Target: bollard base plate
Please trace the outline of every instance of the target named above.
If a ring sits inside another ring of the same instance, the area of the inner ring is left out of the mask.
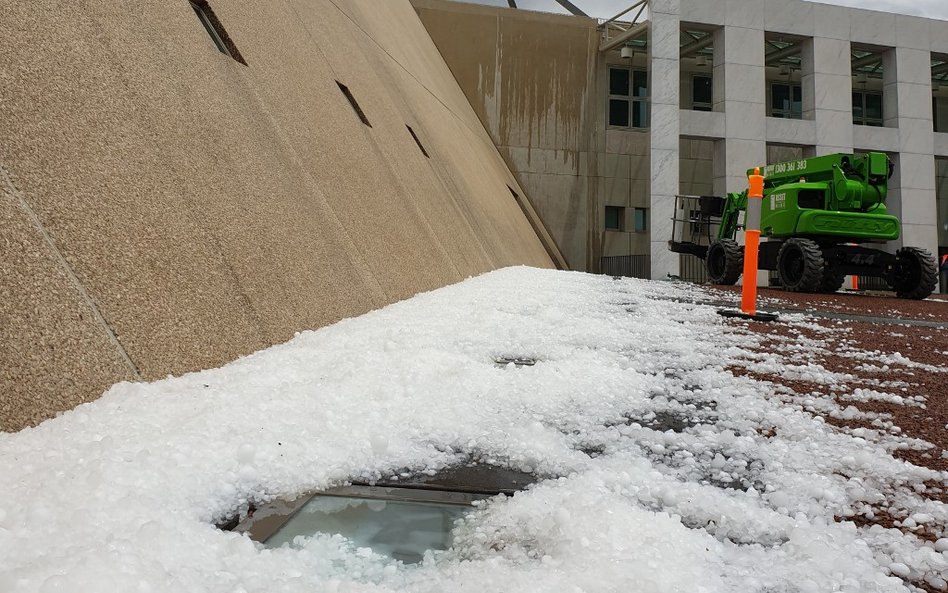
[[[738,318],[766,322],[776,321],[778,319],[778,315],[774,313],[757,312],[753,314],[749,314],[738,310],[728,309],[720,309],[716,312],[721,316],[731,318]]]

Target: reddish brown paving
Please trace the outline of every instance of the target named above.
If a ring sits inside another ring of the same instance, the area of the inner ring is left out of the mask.
[[[942,453],[948,449],[948,374],[936,370],[948,368],[948,329],[859,321],[811,318],[807,325],[733,320],[728,323],[741,324],[763,337],[760,350],[782,352],[790,341],[807,338],[821,342],[823,347],[792,357],[794,363],[815,363],[832,372],[851,375],[853,379],[845,381],[845,392],[860,388],[906,396],[925,396],[925,408],[877,401],[861,402],[838,402],[843,405],[852,405],[860,411],[886,414],[905,436],[922,439],[934,445],[933,449],[923,451],[910,449],[893,451],[893,455],[914,464],[937,470],[948,470],[948,459]],[[904,319],[948,321],[948,301],[907,301],[891,298],[856,295],[804,295],[764,289],[761,296],[782,299],[776,307]],[[782,386],[798,394],[833,397],[829,386],[775,375],[757,373],[738,366],[729,369],[736,375],[750,377]],[[878,524],[888,528],[894,527],[923,539],[932,540],[939,536],[924,529],[909,530],[896,524],[900,517],[894,516],[884,508],[876,508],[873,520],[858,516],[848,518],[859,525]],[[948,491],[944,483],[928,482],[923,496],[948,503]],[[845,420],[826,416],[827,423],[842,428],[874,428],[866,420]],[[883,358],[898,353],[914,362],[936,368],[928,369],[893,363],[886,368]],[[924,582],[912,582],[919,589],[934,593],[935,589]],[[880,381],[905,383],[897,386],[879,386]],[[773,430],[765,429],[760,433],[766,437],[773,436]],[[811,324],[838,331],[828,332],[817,329]],[[847,355],[860,354],[859,359]],[[878,368],[872,371],[867,364]]]
[[[838,329],[849,328],[845,333],[829,334],[804,327],[782,323],[742,322],[753,332],[774,337],[762,342],[762,349],[781,349],[785,341],[778,339],[799,336],[827,342],[828,352],[812,354],[811,361],[832,372],[852,374],[856,379],[846,382],[847,391],[860,388],[893,393],[904,396],[925,396],[925,408],[874,401],[868,402],[847,402],[861,411],[890,414],[894,423],[908,436],[923,439],[936,446],[928,452],[909,450],[897,452],[897,456],[917,464],[939,470],[948,470],[948,460],[941,456],[948,446],[948,374],[890,363],[888,370],[871,373],[860,367],[867,364],[882,367],[881,357],[898,352],[915,362],[948,369],[948,333],[948,329],[881,324],[846,321],[840,326],[836,320],[815,319],[811,322],[823,327]],[[777,376],[753,374],[754,378],[785,386],[799,394],[819,393],[829,396],[826,386]],[[854,349],[871,353],[879,350],[880,355],[871,355],[866,359],[856,359],[840,355]],[[881,381],[905,381],[907,391],[877,385]],[[859,426],[858,423],[841,423],[838,419],[827,419],[835,425]],[[752,374],[745,369],[732,369],[738,375]]]
[[[935,294],[922,301],[895,298],[891,293],[844,293],[826,294],[796,293],[770,288],[760,288],[758,294],[761,299],[761,309],[766,310],[771,298],[780,302],[773,305],[781,308],[817,311],[905,319],[948,322],[948,294]],[[714,289],[739,294],[741,287],[731,287],[715,286]]]

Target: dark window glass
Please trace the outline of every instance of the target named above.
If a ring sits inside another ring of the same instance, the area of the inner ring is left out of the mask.
[[[643,208],[634,208],[634,230],[637,232],[645,232],[647,229],[647,209]]]
[[[222,53],[231,57],[243,65],[248,65],[245,61],[236,46],[211,8],[206,0],[191,0],[190,4],[196,15],[217,48]]]
[[[620,99],[609,99],[609,125],[627,127],[630,125],[629,116],[629,101]]]
[[[646,101],[633,101],[632,120],[632,126],[635,128],[645,128],[649,127],[648,110],[650,104]]]
[[[629,127],[644,128],[648,127],[648,73],[644,71],[615,68],[609,68],[609,75],[610,93],[608,111],[608,125],[619,127]]]
[[[802,90],[799,85],[795,85],[780,83],[775,83],[771,85],[771,110],[770,117],[801,119],[802,115]]]
[[[612,95],[629,96],[629,83],[630,71],[626,69],[610,68],[610,74],[609,93]]]
[[[939,125],[938,118],[938,102],[937,97],[933,97],[932,102],[933,124],[933,128],[935,132],[941,132]]]
[[[405,124],[412,137],[416,143],[418,147],[422,153],[426,158],[430,158],[429,154],[423,145],[415,132],[412,127]]]
[[[347,86],[337,81],[336,81],[339,88],[346,98],[357,115],[364,124],[369,127],[372,127],[366,115],[352,93]]]
[[[624,208],[612,206],[605,206],[605,229],[607,230],[622,231],[622,220]]]
[[[710,110],[713,98],[713,94],[712,81],[711,77],[703,76],[694,76],[692,80],[693,84],[693,109],[698,110]]]
[[[637,97],[648,97],[648,76],[646,71],[632,71],[632,83],[633,95]]]
[[[882,96],[877,94],[867,94],[865,96],[865,117],[868,119],[874,119],[881,120],[883,116],[882,111]]]
[[[789,109],[789,86],[774,84],[772,87],[772,99],[771,103],[772,109],[784,111]]]
[[[853,123],[857,125],[883,126],[882,95],[878,93],[858,92],[853,91]]]

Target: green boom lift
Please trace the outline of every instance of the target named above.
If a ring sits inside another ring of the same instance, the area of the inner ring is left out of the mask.
[[[894,254],[864,244],[879,244],[899,239],[900,221],[888,213],[885,205],[887,183],[894,167],[885,153],[871,152],[862,155],[834,154],[759,167],[765,178],[760,230],[762,239],[759,252],[759,269],[776,270],[782,285],[787,290],[805,292],[835,292],[841,287],[846,275],[882,278],[901,298],[924,299],[933,292],[937,283],[937,265],[931,252],[915,247],[902,247]],[[743,271],[743,247],[736,242],[737,231],[743,228],[741,220],[747,206],[747,190],[722,196],[677,196],[672,237],[668,244],[671,251],[692,254],[704,260],[710,280],[716,284],[734,285]]]

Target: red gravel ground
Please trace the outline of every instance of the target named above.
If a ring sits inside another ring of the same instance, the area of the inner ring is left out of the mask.
[[[791,293],[773,289],[760,289],[757,309],[764,311],[778,309],[814,313],[805,324],[776,322],[770,323],[729,319],[728,323],[741,325],[763,337],[762,350],[780,352],[790,343],[806,338],[823,342],[823,348],[800,355],[793,362],[817,364],[830,371],[852,375],[853,379],[834,391],[825,385],[770,375],[761,375],[739,367],[731,368],[736,375],[747,375],[785,387],[799,395],[834,399],[843,407],[851,405],[860,411],[881,414],[897,428],[888,428],[889,433],[925,440],[935,446],[927,450],[902,449],[892,454],[911,463],[948,472],[948,295],[935,295],[923,301],[904,300],[881,294],[817,294]],[[906,397],[923,396],[924,407],[877,401],[845,401],[841,398],[859,387]],[[867,420],[847,420],[825,416],[827,422],[844,430],[862,427],[881,429]],[[948,482],[929,483],[925,496],[948,503]],[[937,328],[894,323],[869,322],[863,316],[891,319],[918,320],[943,324]],[[714,287],[709,289],[714,297],[736,303],[740,287]],[[899,527],[899,518],[880,508],[873,521],[887,527]],[[915,528],[912,533],[923,539],[934,539],[940,535]],[[820,318],[819,313],[853,315],[853,319]],[[924,591],[935,591],[925,583],[912,583]],[[859,518],[858,524],[869,523],[865,518]]]
[[[761,309],[774,308],[874,316],[879,318],[920,320],[945,323],[944,327],[924,327],[893,323],[872,323],[862,320],[810,318],[811,323],[840,332],[825,333],[790,324],[733,320],[754,332],[774,336],[784,336],[783,340],[767,340],[763,346],[777,348],[789,337],[799,336],[828,341],[827,351],[811,360],[830,371],[851,374],[859,378],[846,384],[851,390],[859,387],[905,395],[920,395],[926,398],[924,408],[879,402],[850,402],[861,411],[889,413],[905,435],[923,439],[937,446],[923,457],[917,451],[899,452],[905,458],[934,469],[948,470],[948,460],[940,454],[948,448],[948,316],[948,295],[938,295],[923,301],[913,301],[878,295],[789,293],[773,289],[761,289]],[[867,372],[863,365],[883,366],[882,358],[896,353],[934,369],[891,364],[883,372]],[[801,394],[820,391],[820,385],[768,376],[762,378],[786,386]],[[880,381],[905,381],[907,392],[878,386]],[[867,359],[858,360],[836,354],[854,349],[870,353]],[[729,287],[722,290],[723,294],[740,290]]]
[[[948,294],[934,294],[922,301],[895,298],[892,293],[870,292],[840,292],[833,294],[796,293],[770,288],[760,288],[758,292],[760,310],[767,310],[768,306],[805,311],[831,312],[857,315],[930,321],[948,322]],[[733,293],[735,299],[740,293],[741,287],[731,287],[716,286],[712,289],[725,294]]]

